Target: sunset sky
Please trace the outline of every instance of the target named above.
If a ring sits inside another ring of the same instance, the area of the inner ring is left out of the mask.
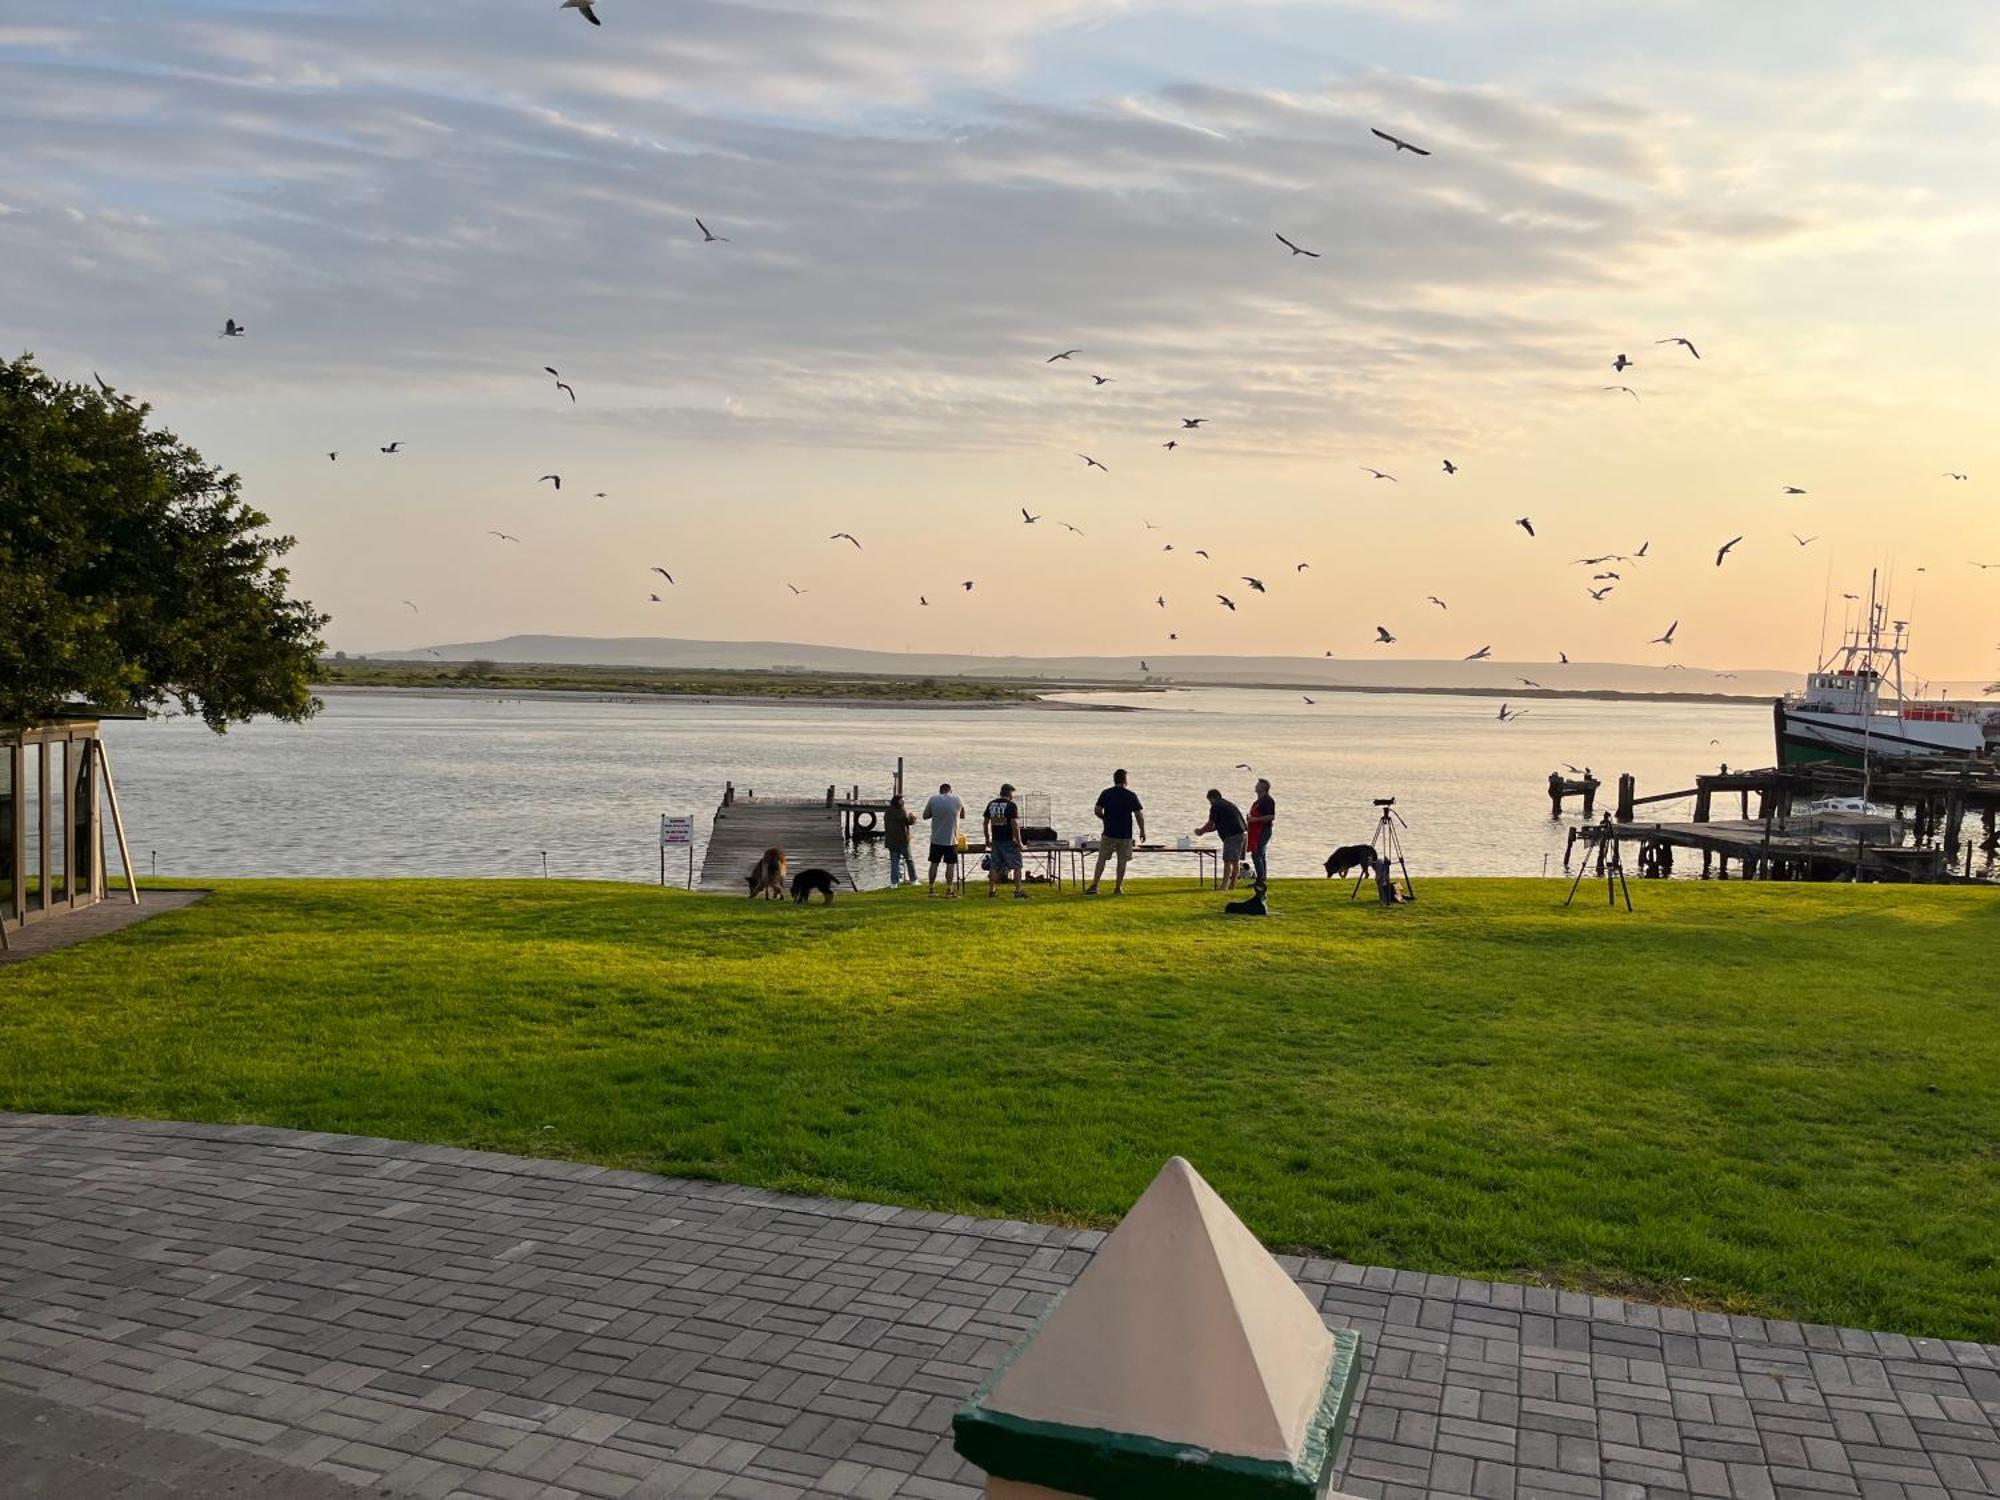
[[[0,11],[0,349],[138,393],[299,540],[293,574],[349,652],[523,632],[782,639],[955,651],[1158,652],[1371,655],[1378,622],[1410,657],[1584,658],[1806,670],[1824,608],[1881,568],[1931,678],[2000,679],[2000,566],[2000,476],[2000,8],[1985,0],[1885,7],[1852,0],[1374,0],[1354,4],[1099,0],[601,0],[599,29],[549,0],[82,0]],[[1600,605],[1572,560],[1652,545]],[[1396,154],[1371,125],[1434,150]],[[1678,617],[1675,649],[1647,644]]]

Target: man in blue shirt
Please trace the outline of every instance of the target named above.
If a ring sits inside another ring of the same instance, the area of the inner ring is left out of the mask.
[[[1095,872],[1085,894],[1096,895],[1108,859],[1115,855],[1117,862],[1114,895],[1121,895],[1126,872],[1133,853],[1135,821],[1139,840],[1145,838],[1145,826],[1141,800],[1127,787],[1127,771],[1120,769],[1114,772],[1113,785],[1099,794],[1093,813],[1102,823]]]

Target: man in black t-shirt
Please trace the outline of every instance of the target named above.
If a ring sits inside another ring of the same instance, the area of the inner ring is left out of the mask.
[[[1015,899],[1026,899],[1027,894],[1023,886],[1022,839],[1019,806],[1013,799],[1014,789],[1011,784],[1002,784],[997,797],[987,804],[983,813],[984,830],[988,846],[989,897],[997,896],[999,886],[1007,882],[1011,874]]]
[[[1225,798],[1219,790],[1211,788],[1206,794],[1210,809],[1210,819],[1194,831],[1197,835],[1212,832],[1216,833],[1221,841],[1223,889],[1234,889],[1245,850],[1246,820],[1240,808]]]
[[[1127,787],[1127,771],[1120,769],[1114,772],[1113,785],[1101,792],[1093,812],[1102,824],[1095,871],[1085,894],[1097,894],[1107,860],[1115,855],[1117,862],[1114,895],[1122,895],[1123,882],[1133,853],[1135,821],[1139,840],[1145,837],[1144,813],[1140,799]]]

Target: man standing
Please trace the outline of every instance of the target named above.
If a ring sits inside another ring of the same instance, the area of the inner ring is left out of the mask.
[[[1196,835],[1213,832],[1220,838],[1224,890],[1234,890],[1245,850],[1246,821],[1240,808],[1225,798],[1218,789],[1210,789],[1206,794],[1210,809],[1210,820],[1195,831]]]
[[[1116,856],[1114,895],[1120,895],[1133,850],[1135,820],[1138,840],[1146,838],[1142,801],[1127,787],[1127,770],[1119,769],[1113,773],[1113,784],[1100,793],[1093,812],[1102,824],[1095,871],[1085,894],[1097,895],[1107,859]]]
[[[1022,884],[1023,865],[1019,807],[1013,800],[1014,789],[1011,784],[1002,784],[997,797],[985,806],[983,818],[988,854],[989,898],[997,896],[999,886],[1012,874],[1015,899],[1027,899],[1027,894]]]
[[[1255,797],[1247,821],[1247,844],[1254,871],[1254,885],[1260,893],[1267,884],[1267,858],[1275,817],[1275,805],[1268,780],[1260,778],[1255,784]]]
[[[962,800],[953,794],[950,783],[942,783],[938,793],[929,799],[923,814],[924,820],[931,823],[928,894],[934,896],[939,867],[941,863],[948,867],[947,880],[947,897],[956,895],[955,878],[958,859],[957,841],[959,820],[964,816],[965,810]]]

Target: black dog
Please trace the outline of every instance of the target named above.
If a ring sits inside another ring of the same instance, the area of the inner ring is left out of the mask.
[[[791,878],[791,895],[795,903],[803,905],[811,895],[817,893],[822,897],[824,904],[832,904],[838,880],[831,872],[820,868],[809,868],[800,871]]]
[[[1378,857],[1375,849],[1370,845],[1342,846],[1327,858],[1324,868],[1328,878],[1341,878],[1358,868],[1363,869],[1371,868]]]

